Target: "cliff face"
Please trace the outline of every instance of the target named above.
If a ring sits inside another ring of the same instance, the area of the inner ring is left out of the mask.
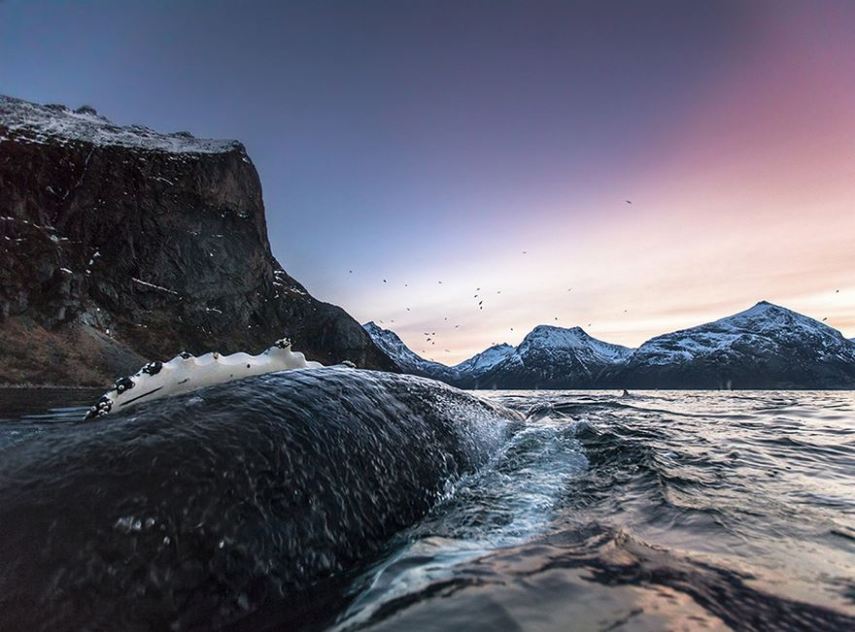
[[[329,364],[348,359],[363,367],[395,370],[393,365],[357,323],[339,308],[316,300],[281,268],[269,248],[260,183],[256,171],[240,143],[198,140],[185,133],[162,135],[143,127],[118,128],[89,110],[73,112],[61,106],[40,106],[0,96],[0,382],[101,383],[137,367],[146,359],[166,359],[181,351],[259,351],[285,335],[308,357]]]

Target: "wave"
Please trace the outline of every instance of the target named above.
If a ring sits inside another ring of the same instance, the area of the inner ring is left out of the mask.
[[[156,402],[88,424],[67,425],[0,450],[0,607],[3,624],[11,629],[104,628],[117,629],[210,628],[250,621],[263,607],[275,610],[283,621],[311,621],[324,617],[323,607],[345,580],[377,558],[391,535],[419,520],[446,495],[451,484],[485,464],[503,442],[508,422],[521,419],[515,412],[429,380],[348,369],[326,368],[263,375]]]

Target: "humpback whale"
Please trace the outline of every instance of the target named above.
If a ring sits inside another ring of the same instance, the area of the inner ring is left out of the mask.
[[[396,535],[416,523],[447,496],[461,478],[477,471],[498,452],[518,414],[491,402],[426,378],[331,366],[318,369],[281,371],[210,386],[201,398],[188,393],[129,410],[115,410],[101,423],[51,425],[50,432],[29,434],[0,448],[0,630],[239,630],[315,628],[336,607],[330,605],[340,588],[382,557]],[[118,398],[142,388],[146,378]]]
[[[273,346],[256,356],[241,352],[229,355],[222,355],[216,351],[197,357],[184,351],[166,363],[158,361],[150,362],[133,375],[118,378],[111,389],[103,395],[88,411],[84,420],[102,417],[114,412],[127,409],[137,404],[192,391],[205,387],[262,374],[294,369],[323,367],[320,363],[306,360],[302,353],[291,351],[291,341],[285,337],[275,342]]]

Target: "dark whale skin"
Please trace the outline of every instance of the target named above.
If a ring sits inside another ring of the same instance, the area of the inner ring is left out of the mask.
[[[250,619],[256,628],[270,619],[258,615],[277,611],[279,619],[303,625],[320,615],[303,610],[324,600],[324,586],[359,569],[376,557],[392,535],[426,515],[457,478],[483,465],[502,439],[506,422],[516,414],[428,379],[341,368],[290,371],[247,379],[164,400],[94,422],[60,427],[0,449],[0,630],[113,629],[206,629],[239,626]]]

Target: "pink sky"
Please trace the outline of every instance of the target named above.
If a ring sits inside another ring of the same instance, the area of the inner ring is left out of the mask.
[[[849,337],[855,337],[855,46],[850,23],[831,12],[815,15],[807,10],[758,23],[737,64],[718,69],[692,102],[623,173],[610,175],[621,180],[620,191],[592,189],[581,195],[559,187],[534,202],[526,200],[501,214],[533,219],[481,250],[444,252],[444,259],[411,276],[407,288],[380,287],[349,308],[362,320],[373,319],[396,331],[415,350],[445,363],[455,363],[495,342],[517,343],[536,324],[580,325],[596,337],[633,347],[665,331],[692,326],[745,309],[763,298],[825,321]],[[437,345],[427,346],[423,341],[425,331],[437,331]],[[476,309],[475,294],[486,301],[484,311]]]

